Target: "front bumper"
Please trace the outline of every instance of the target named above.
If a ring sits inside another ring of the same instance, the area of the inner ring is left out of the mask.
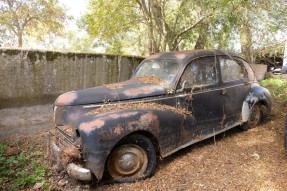
[[[68,165],[67,163],[66,169],[69,176],[75,179],[81,180],[84,181],[90,181],[92,178],[92,174],[90,170],[85,168],[83,168],[73,163],[69,163]],[[62,151],[56,144],[52,144],[52,149],[53,153],[55,156],[56,161],[56,165],[54,167],[57,171],[61,171],[64,168],[61,159]]]

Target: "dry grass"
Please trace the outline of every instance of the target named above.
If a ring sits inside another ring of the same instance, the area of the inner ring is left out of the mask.
[[[155,76],[137,76],[139,77],[134,77],[131,79],[126,81],[126,82],[130,81],[136,81],[149,84],[165,84],[165,82],[161,80],[160,79],[159,77]],[[125,82],[119,82],[117,83],[108,84],[102,85],[105,87],[111,89],[120,89],[124,87],[125,83]]]
[[[137,81],[146,83],[151,84],[162,84],[166,83],[162,81],[159,77],[155,76],[136,76],[138,77],[134,77],[130,80],[135,80]]]
[[[102,85],[105,87],[111,89],[119,89],[124,88],[122,87],[126,84],[122,83],[111,83],[113,84],[108,84]]]

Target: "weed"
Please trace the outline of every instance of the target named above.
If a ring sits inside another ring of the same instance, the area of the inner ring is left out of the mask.
[[[44,180],[44,177],[48,168],[48,164],[41,162],[40,157],[44,154],[40,152],[28,153],[24,151],[18,154],[10,156],[6,156],[5,153],[9,145],[0,144],[0,190],[18,190],[34,184],[37,182]]]
[[[284,100],[286,104],[287,102],[287,79],[283,77],[273,77],[275,78],[271,78],[261,81],[260,84],[265,87],[268,88],[272,95],[273,96],[276,98],[278,98]]]
[[[171,87],[167,87],[167,94],[169,95],[173,94],[175,90]]]

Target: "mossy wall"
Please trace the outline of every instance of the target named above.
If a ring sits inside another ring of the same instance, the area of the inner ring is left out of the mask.
[[[129,79],[132,73],[143,59],[140,57],[124,56],[97,54],[48,51],[16,49],[8,49],[0,48],[0,108],[25,106],[39,104],[53,103],[57,96],[65,92],[69,91],[98,86],[100,85],[122,81]]]

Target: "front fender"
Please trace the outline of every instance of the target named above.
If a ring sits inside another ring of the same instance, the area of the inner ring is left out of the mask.
[[[82,118],[77,125],[82,141],[83,148],[82,152],[87,166],[95,175],[98,180],[102,178],[106,160],[112,150],[123,138],[132,133],[137,132],[146,132],[152,135],[157,141],[161,153],[166,153],[176,148],[180,143],[181,132],[182,116],[175,111],[160,109],[125,109],[123,110],[112,111],[99,114],[89,114]]]
[[[252,87],[247,94],[243,103],[242,110],[242,122],[244,122],[248,121],[251,110],[254,105],[259,102],[265,106],[267,108],[268,112],[270,112],[272,108],[272,97],[270,93],[266,88],[259,86],[254,86],[256,87]]]

